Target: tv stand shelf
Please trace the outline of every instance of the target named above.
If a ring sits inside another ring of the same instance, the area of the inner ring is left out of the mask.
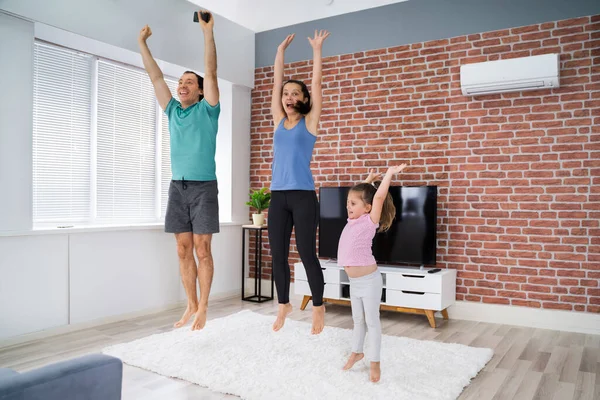
[[[432,329],[436,327],[434,313],[440,311],[444,319],[448,319],[447,308],[455,302],[456,292],[456,270],[446,269],[436,273],[430,274],[425,270],[414,268],[387,266],[383,265],[378,267],[383,276],[383,288],[381,310],[401,312],[426,315]],[[324,301],[331,304],[350,305],[350,297],[349,282],[346,271],[334,261],[321,261],[325,280]],[[295,294],[304,295],[301,306],[303,311],[311,298],[311,294],[304,268],[301,262],[295,264]]]

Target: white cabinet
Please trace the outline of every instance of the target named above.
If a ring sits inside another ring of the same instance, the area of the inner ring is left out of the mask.
[[[441,311],[444,319],[448,319],[447,308],[455,302],[456,292],[456,270],[450,269],[444,269],[435,273],[429,273],[425,270],[414,268],[387,266],[379,266],[383,279],[383,288],[381,308],[387,310],[420,314],[426,315],[432,327],[435,327],[434,312]],[[321,262],[325,281],[324,300],[331,303],[342,304],[349,304],[350,293],[348,277],[344,269],[333,262]],[[312,296],[304,268],[303,263],[295,263],[295,293],[304,296],[301,308],[304,309]]]

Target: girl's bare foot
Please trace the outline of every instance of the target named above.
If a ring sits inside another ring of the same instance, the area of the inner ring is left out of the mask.
[[[192,331],[199,330],[203,329],[206,323],[207,315],[207,307],[199,307],[195,315],[195,317],[194,321],[192,325]]]
[[[317,334],[321,333],[324,327],[325,308],[324,304],[320,306],[313,306],[312,311],[312,325],[311,334]]]
[[[276,331],[280,330],[283,326],[285,322],[285,320],[288,314],[292,312],[292,307],[290,303],[286,303],[288,304],[279,304],[279,308],[278,313],[276,320],[273,325],[272,330]]]
[[[360,361],[364,357],[364,353],[356,353],[352,352],[347,362],[343,368],[343,370],[347,370],[351,369],[356,362]]]
[[[196,305],[191,305],[189,303],[181,319],[174,324],[174,328],[179,328],[183,326],[188,322],[192,315],[194,315],[197,311],[198,306]]]
[[[371,362],[370,365],[370,378],[371,382],[379,382],[381,373],[380,368],[380,362]]]

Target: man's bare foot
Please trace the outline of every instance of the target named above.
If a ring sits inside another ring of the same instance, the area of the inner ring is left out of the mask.
[[[356,353],[352,352],[347,362],[343,368],[343,370],[348,370],[352,368],[354,364],[364,358],[364,353]]]
[[[192,331],[199,330],[203,329],[206,323],[207,313],[207,308],[205,307],[199,307],[195,315],[195,317],[194,321],[192,325]]]
[[[313,334],[317,334],[321,333],[324,327],[325,308],[324,304],[320,306],[313,306],[312,322],[312,326],[311,333]]]
[[[272,327],[273,331],[279,331],[283,326],[285,322],[286,316],[292,312],[292,307],[290,303],[286,303],[288,304],[279,304],[279,308],[277,317]]]
[[[370,365],[370,378],[371,382],[379,382],[381,373],[380,368],[380,362],[371,362]]]
[[[188,304],[188,305],[181,319],[174,324],[174,328],[179,328],[185,325],[191,317],[191,316],[195,314],[197,310],[197,306],[192,306]]]

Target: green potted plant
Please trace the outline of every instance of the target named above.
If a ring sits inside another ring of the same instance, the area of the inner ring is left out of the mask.
[[[256,209],[256,213],[252,214],[253,220],[253,224],[256,226],[260,226],[264,225],[264,215],[262,211],[268,208],[270,203],[271,194],[267,192],[267,188],[262,188],[259,190],[255,190],[250,192],[249,197],[249,201],[245,204]]]

